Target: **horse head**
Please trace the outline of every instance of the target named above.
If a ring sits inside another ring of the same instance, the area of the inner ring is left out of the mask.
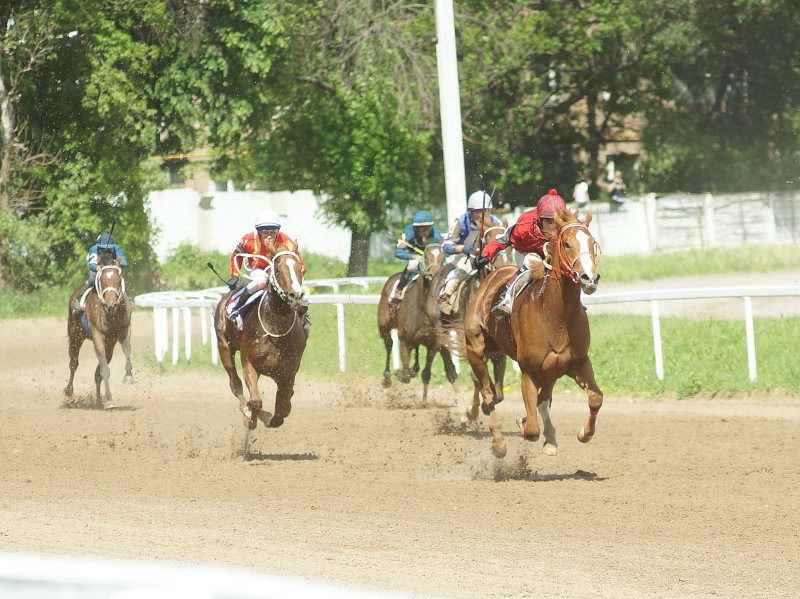
[[[304,296],[303,281],[303,265],[296,251],[296,243],[291,246],[279,246],[272,259],[272,264],[270,270],[270,284],[280,298],[288,304],[291,309],[296,310],[299,306]]]
[[[101,303],[107,307],[116,307],[122,300],[126,291],[124,278],[122,272],[122,268],[117,264],[111,264],[100,267],[95,278],[95,289]]]
[[[588,295],[596,291],[600,278],[598,271],[599,259],[602,250],[588,229],[592,216],[589,210],[583,220],[579,219],[577,215],[567,210],[558,210],[554,216],[554,220],[558,231],[555,241],[556,251],[558,258],[558,271],[580,285],[582,291]]]
[[[429,276],[433,275],[443,264],[445,256],[440,243],[436,242],[430,242],[425,245],[424,256],[424,262],[426,271]]]

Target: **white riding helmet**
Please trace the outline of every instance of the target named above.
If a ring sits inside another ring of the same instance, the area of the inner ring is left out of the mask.
[[[255,230],[266,229],[270,229],[279,230],[281,227],[281,223],[280,218],[276,212],[269,209],[265,209],[259,213],[255,221]]]
[[[471,194],[468,199],[467,206],[468,210],[473,210],[492,209],[492,198],[488,193],[482,190],[480,190]]]

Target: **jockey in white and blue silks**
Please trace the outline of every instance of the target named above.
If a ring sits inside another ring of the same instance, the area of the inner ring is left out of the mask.
[[[464,280],[473,269],[471,257],[479,252],[481,229],[480,223],[487,211],[493,224],[502,226],[501,221],[491,213],[493,205],[491,196],[483,190],[478,190],[469,196],[467,204],[467,211],[455,220],[442,246],[444,253],[449,256],[460,255],[456,260],[454,269],[450,271],[439,294],[440,306],[444,314],[452,311],[449,301]]]
[[[411,224],[406,226],[398,242],[394,252],[396,258],[407,261],[406,266],[397,284],[388,295],[395,308],[403,296],[404,289],[408,283],[419,270],[420,264],[424,263],[424,248],[429,243],[441,243],[442,235],[433,222],[433,218],[429,211],[420,210],[415,213]]]

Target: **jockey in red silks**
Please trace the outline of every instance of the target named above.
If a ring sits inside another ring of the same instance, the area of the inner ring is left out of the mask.
[[[266,287],[269,279],[268,269],[278,246],[283,246],[296,254],[304,275],[305,271],[297,244],[286,234],[280,231],[281,223],[279,216],[273,210],[264,210],[256,217],[254,230],[244,235],[232,253],[230,259],[231,277],[228,282],[229,287],[233,289],[239,281],[239,275],[251,279],[238,295],[234,295],[227,307],[227,315],[241,331],[243,324],[241,310],[251,296]],[[298,308],[298,312],[303,318],[303,325],[307,330],[310,325],[307,300]]]
[[[488,244],[476,260],[476,267],[481,268],[492,261],[499,252],[511,246],[518,252],[525,254],[525,258],[514,279],[507,287],[506,292],[501,300],[492,310],[499,317],[510,315],[514,299],[530,281],[532,273],[536,278],[544,277],[544,246],[547,241],[546,234],[555,233],[556,226],[553,219],[556,211],[566,209],[566,204],[555,188],[540,198],[536,207],[522,214],[513,226],[508,228],[505,233]]]

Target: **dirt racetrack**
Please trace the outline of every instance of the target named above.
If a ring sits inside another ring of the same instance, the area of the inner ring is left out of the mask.
[[[585,598],[795,598],[800,590],[800,398],[779,395],[732,399],[671,401],[606,396],[594,441],[584,446],[575,438],[587,412],[585,398],[577,393],[556,396],[552,412],[559,435],[559,455],[549,457],[514,433],[514,418],[523,412],[519,391],[513,388],[500,408],[510,453],[502,462],[491,457],[486,422],[464,426],[454,412],[450,388],[435,389],[429,405],[414,405],[419,382],[385,391],[374,381],[300,380],[292,414],[281,429],[255,431],[249,461],[240,456],[243,426],[223,371],[161,375],[134,363],[135,385],[123,386],[121,352],[112,361],[112,390],[119,409],[110,413],[89,407],[95,360],[85,345],[76,379],[77,402],[68,407],[61,392],[68,376],[64,322],[50,319],[0,321],[1,506],[0,550],[230,565],[431,597],[488,599],[512,597]],[[146,311],[135,312],[134,356],[152,351],[152,324]]]

